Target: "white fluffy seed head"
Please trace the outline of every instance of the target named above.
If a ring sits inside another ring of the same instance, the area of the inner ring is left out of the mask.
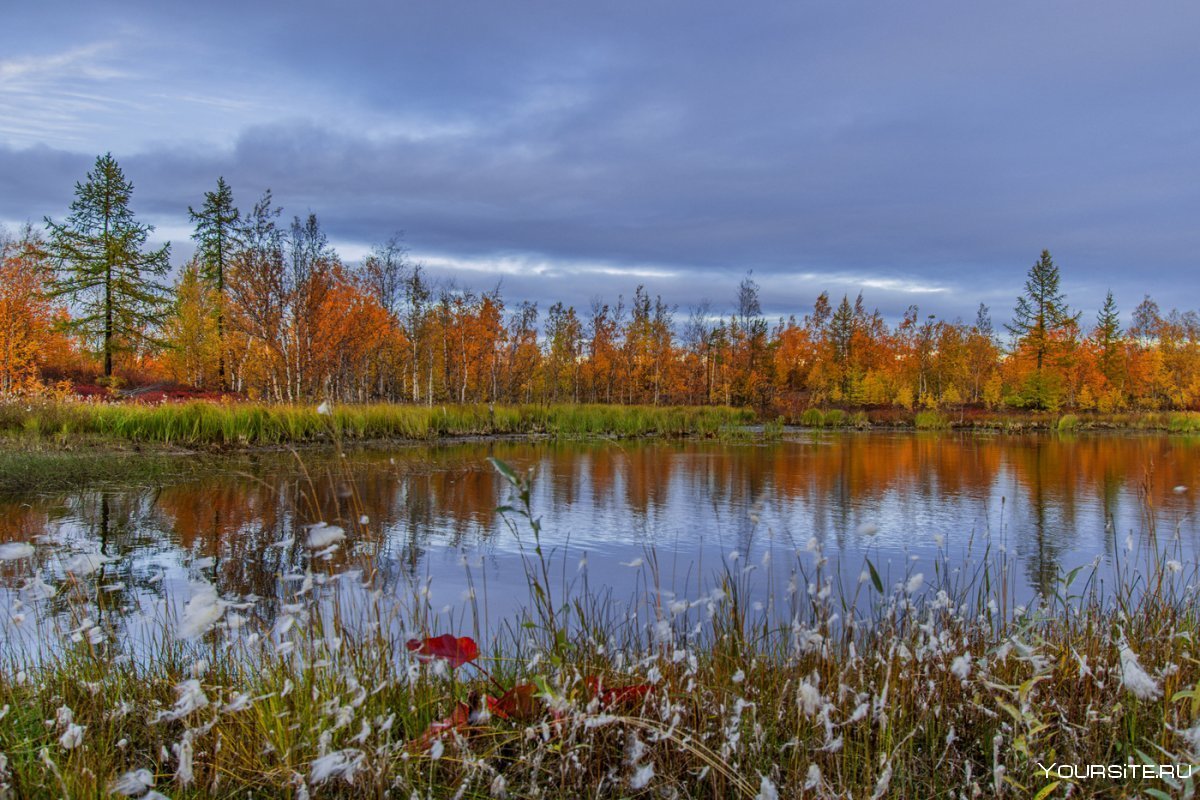
[[[114,780],[109,786],[110,793],[129,797],[143,795],[155,782],[154,775],[147,769],[143,768],[126,772]]]
[[[86,727],[71,722],[59,738],[59,742],[62,748],[66,750],[70,750],[75,748],[82,744],[84,734]]]
[[[1119,651],[1123,685],[1136,697],[1143,700],[1155,700],[1161,696],[1161,689],[1156,682],[1140,665],[1136,655],[1129,646],[1127,642],[1120,642]]]
[[[654,767],[652,763],[647,763],[636,769],[629,783],[630,788],[636,791],[645,788],[653,778],[655,773]]]
[[[0,544],[0,562],[16,560],[32,557],[35,551],[31,544],[23,542],[11,542]]]
[[[307,542],[309,549],[320,550],[342,541],[346,538],[344,530],[340,526],[329,525],[320,521],[309,529]]]
[[[950,668],[952,673],[961,680],[966,680],[970,674],[972,666],[970,657],[966,653],[955,658]]]

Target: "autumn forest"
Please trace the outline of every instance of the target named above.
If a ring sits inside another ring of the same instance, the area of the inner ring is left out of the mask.
[[[140,385],[179,385],[204,393],[273,401],[332,400],[437,403],[521,402],[734,405],[788,414],[813,406],[1114,411],[1200,408],[1200,318],[1195,311],[1163,310],[1149,296],[1139,300],[1126,326],[1111,292],[1098,316],[1089,320],[1069,306],[1058,267],[1045,250],[1029,269],[1006,325],[996,325],[984,304],[971,321],[939,319],[912,305],[897,324],[888,323],[863,297],[819,295],[806,314],[767,320],[758,286],[748,273],[728,305],[682,309],[638,286],[628,295],[594,300],[586,309],[503,298],[500,288],[479,291],[452,281],[433,281],[397,236],[378,245],[361,264],[346,264],[332,247],[316,215],[287,219],[268,191],[241,210],[223,178],[190,209],[196,252],[171,281],[168,244],[154,251],[146,245],[152,228],[137,221],[131,209],[132,185],[111,155],[104,155],[78,185],[67,216],[7,233],[0,240],[0,396],[126,393]]]

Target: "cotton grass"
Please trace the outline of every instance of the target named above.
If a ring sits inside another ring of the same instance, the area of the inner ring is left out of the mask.
[[[148,638],[135,639],[105,604],[108,594],[85,570],[64,579],[61,591],[42,580],[37,564],[69,565],[77,553],[34,552],[8,564],[30,626],[54,645],[36,658],[6,648],[0,676],[0,791],[23,797],[117,796],[476,797],[673,797],[729,798],[1034,796],[1049,784],[1035,766],[1050,753],[1061,763],[1099,763],[1141,752],[1164,761],[1194,759],[1199,748],[1196,570],[1179,550],[1149,561],[1163,568],[1124,572],[1103,588],[1085,572],[1058,576],[1053,591],[1016,613],[1013,561],[994,551],[954,572],[931,569],[888,584],[864,563],[860,582],[831,573],[818,544],[795,553],[791,583],[759,610],[749,601],[757,572],[727,558],[706,586],[677,596],[653,584],[654,552],[633,567],[646,575],[646,590],[623,604],[596,593],[565,596],[543,579],[537,551],[527,550],[527,577],[544,599],[452,666],[431,651],[406,647],[407,639],[469,633],[477,620],[436,611],[419,584],[385,584],[367,561],[337,567],[318,553],[344,540],[311,539],[326,523],[303,531],[266,604],[261,598],[220,595],[208,581],[194,581],[182,609],[161,603]],[[1101,780],[1071,789],[1073,795],[1147,793],[1163,784]],[[497,697],[525,685],[529,703],[499,711]],[[515,507],[527,509],[527,486],[517,478]],[[156,581],[142,591],[166,592]]]

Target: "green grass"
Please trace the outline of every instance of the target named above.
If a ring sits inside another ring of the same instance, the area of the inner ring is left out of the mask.
[[[776,441],[782,439],[784,431],[784,426],[781,420],[771,420],[763,423],[762,427],[761,438],[767,441]]]
[[[201,402],[153,405],[76,402],[0,402],[0,447],[9,449],[101,443],[138,443],[189,447],[238,448],[352,441],[393,440],[430,441],[450,437],[501,435],[544,435],[567,438],[607,437],[628,438],[653,436],[670,437],[748,438],[743,429],[758,420],[753,410],[722,407],[669,407],[604,405],[428,406],[378,404],[334,406],[331,415],[319,415],[316,405]],[[912,413],[892,408],[874,411],[808,408],[792,420],[805,427],[822,428],[913,427],[930,431],[958,427],[1017,432],[1040,430],[1151,430],[1185,434],[1200,434],[1200,412],[1071,413],[1062,415],[1023,411],[970,411],[957,421],[934,409]]]
[[[1110,413],[1079,411],[1058,415],[1053,413],[1015,410],[985,411],[974,409],[966,412],[961,423],[956,422],[954,426],[1009,432],[1047,431],[1105,430],[1153,431],[1186,434],[1200,433],[1200,413],[1194,412],[1131,411]]]
[[[844,427],[847,423],[848,415],[844,410],[835,408],[824,412],[824,418],[823,422],[826,427]]]
[[[1200,413],[1192,412],[1174,412],[1169,417],[1167,425],[1167,429],[1172,432],[1181,433],[1200,433]]]
[[[139,442],[169,445],[230,447],[299,444],[334,440],[431,440],[452,436],[542,434],[562,437],[717,436],[724,430],[754,422],[753,412],[723,407],[664,407],[596,405],[453,406],[337,405],[328,416],[320,414],[315,405],[195,402],[161,405],[70,403],[0,404],[0,433],[11,439],[42,442],[69,442],[74,437],[86,436],[121,442]]]
[[[816,428],[828,427],[833,428],[854,427],[858,428],[869,427],[867,414],[863,411],[856,411],[851,413],[839,408],[824,410],[816,408],[808,408],[801,414],[798,421],[801,426]]]
[[[814,408],[809,408],[804,411],[800,418],[800,422],[801,426],[819,428],[825,426],[825,415],[820,409]]]
[[[940,412],[934,411],[920,411],[915,415],[914,422],[914,427],[920,430],[943,430],[950,428],[950,421],[948,417]]]
[[[1077,430],[1080,425],[1080,420],[1078,416],[1074,414],[1065,414],[1058,419],[1056,428],[1060,432],[1067,432]]]

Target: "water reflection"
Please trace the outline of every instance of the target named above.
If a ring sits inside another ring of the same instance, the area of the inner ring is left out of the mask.
[[[494,510],[507,496],[505,484],[485,460],[492,455],[534,475],[534,510],[542,515],[547,545],[574,570],[575,560],[588,552],[591,586],[610,585],[618,598],[633,591],[635,571],[621,565],[655,549],[667,584],[684,593],[730,563],[731,552],[750,564],[760,564],[763,553],[799,550],[813,537],[853,577],[867,556],[896,576],[935,553],[934,536],[942,536],[951,555],[973,540],[1017,554],[1029,593],[1046,590],[1061,569],[1118,555],[1129,532],[1144,546],[1150,533],[1180,538],[1182,552],[1193,558],[1197,544],[1194,492],[1174,488],[1198,486],[1200,451],[1193,439],[1161,436],[1009,437],[869,433],[807,436],[774,444],[662,443],[484,443],[352,452],[342,459],[326,454],[260,456],[251,466],[182,484],[0,499],[0,541],[39,541],[38,567],[50,575],[62,573],[53,552],[96,552],[114,559],[100,569],[107,613],[135,611],[157,583],[181,586],[200,569],[224,594],[265,598],[260,611],[269,616],[282,576],[304,568],[304,526],[320,519],[346,527],[347,545],[319,568],[335,571],[357,566],[397,593],[414,581],[430,580],[433,608],[462,602],[463,562],[479,565],[489,613],[498,616],[526,602],[526,585],[517,560],[518,544]],[[20,571],[0,563],[0,574],[10,586]]]

